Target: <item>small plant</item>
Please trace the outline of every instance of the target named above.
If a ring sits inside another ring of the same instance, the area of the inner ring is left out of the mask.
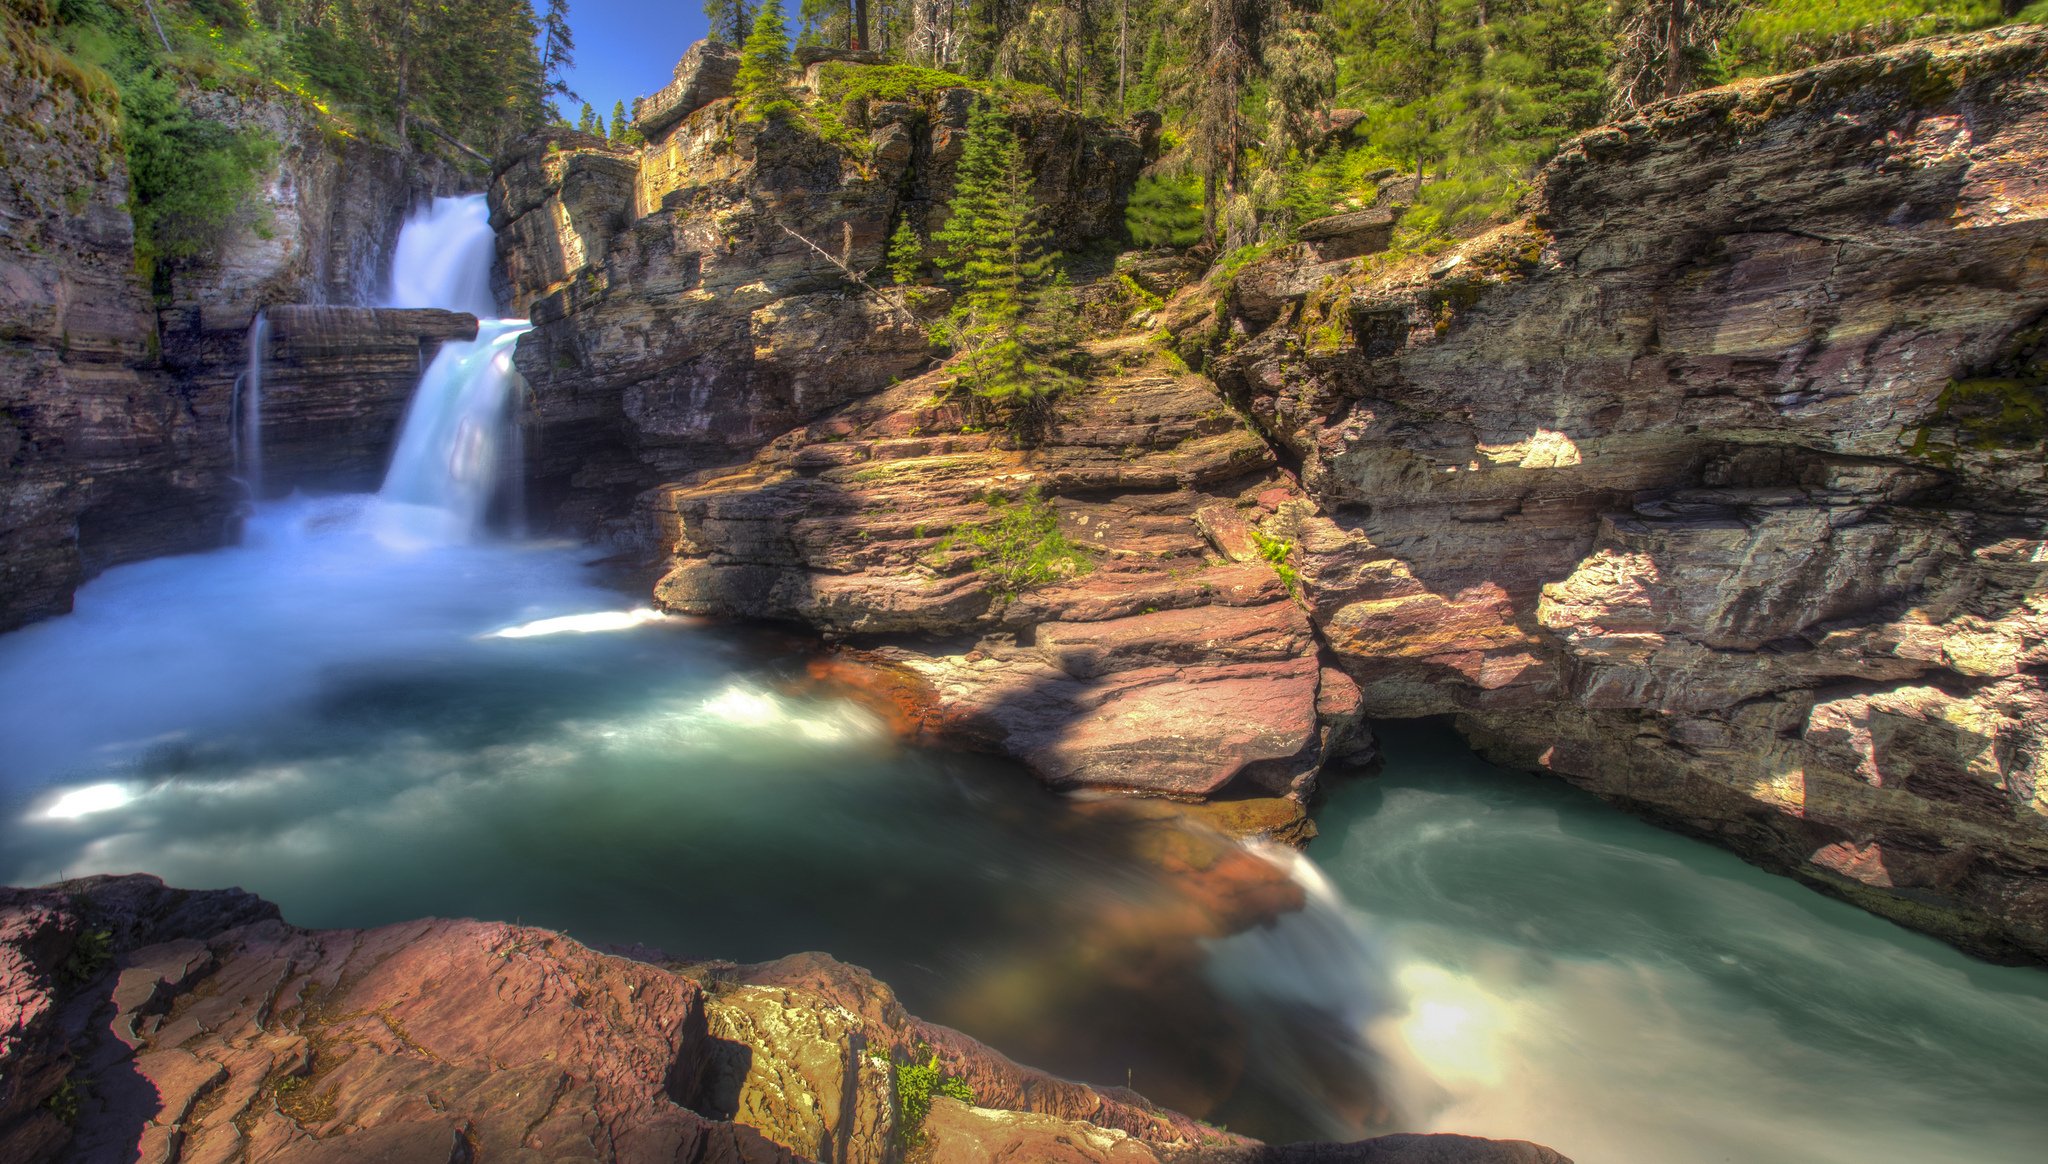
[[[897,1137],[904,1146],[914,1146],[922,1141],[924,1124],[936,1095],[944,1095],[969,1104],[976,1102],[974,1092],[966,1081],[946,1075],[940,1065],[937,1053],[933,1051],[926,1062],[914,1061],[897,1066],[895,1074],[895,1091],[897,1110]]]
[[[887,261],[891,277],[897,285],[902,286],[916,282],[922,273],[925,263],[924,245],[911,227],[907,217],[900,217],[888,245]]]
[[[76,1126],[81,1113],[84,1099],[84,1092],[74,1079],[67,1076],[44,1102],[43,1106],[66,1126]]]
[[[112,933],[105,928],[82,933],[61,968],[61,975],[70,983],[81,984],[91,981],[106,969],[112,958]]]
[[[1095,567],[1082,546],[1068,538],[1060,529],[1057,510],[1034,486],[1014,503],[991,494],[983,500],[993,512],[993,521],[955,527],[935,548],[940,554],[959,548],[973,551],[973,568],[989,576],[993,590],[1002,595],[1012,596],[1066,577],[1088,573]]]
[[[1262,559],[1270,565],[1282,582],[1290,596],[1298,594],[1299,574],[1290,561],[1295,547],[1293,543],[1283,539],[1271,537],[1254,528],[1248,531]]]

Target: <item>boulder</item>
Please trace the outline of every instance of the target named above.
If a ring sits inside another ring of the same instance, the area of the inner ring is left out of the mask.
[[[719,42],[703,39],[690,46],[675,66],[672,82],[651,96],[636,98],[633,104],[633,123],[650,143],[656,141],[683,119],[711,102],[730,96],[739,65],[739,50]]]

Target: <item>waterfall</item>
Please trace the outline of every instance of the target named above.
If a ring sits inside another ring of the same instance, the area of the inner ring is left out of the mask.
[[[1390,1092],[1389,1066],[1381,1051],[1380,1029],[1402,1004],[1373,935],[1310,859],[1290,849],[1255,845],[1259,854],[1280,867],[1303,892],[1303,908],[1256,928],[1208,943],[1211,982],[1250,1020],[1250,1068],[1287,1099],[1296,1118],[1331,1139],[1348,1141],[1397,1127],[1405,1096]]]
[[[263,456],[261,422],[263,370],[268,347],[270,326],[264,313],[258,310],[247,331],[246,369],[235,379],[231,407],[231,450],[235,473],[253,501],[261,500],[263,489]]]
[[[379,494],[388,505],[387,527],[407,539],[436,543],[469,540],[481,534],[494,513],[517,519],[522,471],[518,423],[521,382],[512,360],[518,337],[531,327],[525,320],[499,320],[490,285],[495,246],[483,195],[436,199],[404,224],[394,259],[391,307],[439,307],[478,315],[480,327],[475,341],[445,343],[427,368],[412,399]]]
[[[495,255],[495,240],[484,195],[437,197],[410,217],[402,227],[394,256],[391,292],[386,306],[405,308],[437,308],[468,313],[485,320],[500,314],[490,282]]]

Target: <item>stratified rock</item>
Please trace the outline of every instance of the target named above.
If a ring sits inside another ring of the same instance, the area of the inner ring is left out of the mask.
[[[1130,1092],[1097,1090],[1020,1067],[964,1035],[911,1018],[869,974],[816,954],[751,967],[663,965],[595,952],[548,931],[476,922],[422,921],[366,931],[305,931],[281,923],[270,905],[240,892],[188,894],[145,877],[87,879],[42,890],[0,890],[0,1159],[146,1159],[283,1161],[440,1158],[730,1162],[813,1159],[876,1164],[897,1158],[894,1066],[936,1053],[950,1075],[969,1081],[983,1105],[1070,1122],[1092,1135],[1126,1138],[1166,1154],[1219,1136]],[[1012,1155],[1031,1139],[1022,1131],[986,1142]]]
[[[975,92],[943,88],[896,101],[851,101],[827,111],[840,132],[831,140],[815,135],[804,117],[747,121],[723,98],[646,122],[647,146],[634,152],[560,134],[533,137],[507,152],[490,192],[511,305],[538,325],[518,346],[519,367],[533,389],[538,433],[529,502],[564,525],[588,530],[617,515],[640,490],[707,466],[732,464],[794,426],[925,369],[934,354],[919,319],[861,289],[845,272],[877,272],[892,230],[902,220],[927,235],[940,225]],[[1021,110],[1014,120],[1055,245],[1072,249],[1121,232],[1121,199],[1142,162],[1136,142],[1109,126],[1065,110]],[[699,47],[693,73],[703,94],[715,50]],[[819,70],[857,70],[866,66],[833,60]]]
[[[1298,232],[1299,238],[1310,246],[1319,261],[1330,261],[1377,253],[1386,249],[1391,241],[1396,217],[1388,208],[1375,207],[1367,209],[1324,217],[1302,224]]]
[[[263,311],[269,325],[260,407],[264,497],[282,497],[297,489],[321,491],[373,491],[382,479],[408,405],[419,384],[421,373],[444,341],[474,339],[478,329],[474,316],[439,310],[280,305]],[[174,309],[163,312],[163,363],[181,385],[218,458],[227,455],[237,381],[246,372],[253,314],[243,307]]]
[[[1096,368],[1028,446],[983,429],[942,371],[901,384],[779,439],[747,466],[703,473],[643,499],[661,544],[675,546],[675,561],[655,593],[670,609],[726,617],[783,619],[842,634],[918,636],[862,656],[878,669],[868,683],[894,690],[909,734],[1012,754],[1053,786],[1137,790],[1196,799],[1221,793],[1305,797],[1322,762],[1345,744],[1357,711],[1351,681],[1320,666],[1316,636],[1260,541],[1284,555],[1293,510],[1306,505],[1275,464],[1270,450],[1204,379],[1170,370],[1157,350],[1136,338],[1093,346]],[[990,497],[1012,501],[1038,490],[1087,568],[1011,595],[952,538],[997,519]]]
[[[1228,390],[1301,465],[1305,486],[1327,514],[1300,521],[1300,571],[1316,624],[1376,717],[1455,713],[1464,732],[1496,760],[1549,772],[1991,956],[2048,958],[2048,780],[2042,779],[2048,490],[2043,478],[2048,293],[2048,31],[2017,28],[1930,42],[1672,100],[1571,142],[1542,174],[1527,218],[1434,258],[1304,265],[1284,256],[1241,273],[1223,318],[1199,317],[1218,289],[1190,293],[1163,313]]]
[[[93,572],[121,561],[216,546],[228,529],[235,500],[221,460],[211,458],[198,416],[154,365],[155,323],[149,296],[137,276],[126,167],[116,146],[119,100],[102,73],[87,73],[43,46],[16,16],[40,6],[0,7],[0,165],[8,177],[0,192],[0,416],[0,632],[70,608],[72,590]]]
[[[649,140],[662,136],[677,122],[709,103],[730,96],[739,65],[738,50],[719,41],[697,41],[688,48],[675,66],[672,83],[650,97],[636,98],[633,104],[633,125]]]

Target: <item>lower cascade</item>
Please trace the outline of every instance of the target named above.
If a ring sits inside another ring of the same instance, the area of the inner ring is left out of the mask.
[[[512,365],[513,348],[530,325],[516,320],[481,321],[476,341],[446,343],[427,369],[410,407],[378,497],[401,511],[416,532],[442,541],[480,534],[496,503],[502,510],[510,498],[515,512],[520,480],[518,409],[520,380]]]

